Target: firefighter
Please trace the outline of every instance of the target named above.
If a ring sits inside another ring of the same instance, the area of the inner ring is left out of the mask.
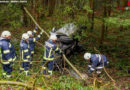
[[[90,75],[91,77],[92,72],[96,70],[96,72],[98,75],[101,74],[101,70],[103,69],[103,62],[105,67],[108,63],[108,61],[106,57],[107,56],[105,56],[101,54],[97,54],[85,53],[84,56],[85,59],[90,61],[90,64],[88,66],[88,75]]]
[[[31,54],[31,60],[30,58],[31,62],[30,60],[30,66],[32,66],[32,61],[31,63],[34,53],[35,43],[38,39],[39,41],[39,39],[43,33],[43,31],[41,31],[39,35],[36,37],[34,37],[34,35],[37,31],[38,28],[36,26],[33,32],[32,31],[28,31],[27,33],[29,36],[29,46],[30,46],[29,50]]]
[[[45,42],[45,50],[43,60],[43,74],[45,74],[46,70],[48,75],[52,75],[54,60],[54,56],[55,52],[57,52],[62,53],[61,49],[57,47],[59,46],[56,45],[57,37],[55,34],[52,34],[49,39],[49,40]],[[47,70],[47,68],[48,68],[48,69]]]
[[[16,55],[15,50],[13,46],[10,42],[11,37],[11,33],[8,31],[3,31],[1,35],[0,42],[0,57],[3,69],[4,72],[3,73],[4,78],[11,78],[12,76],[11,75],[12,69],[12,65],[13,63],[16,59]]]
[[[22,60],[20,71],[20,72],[24,71],[25,73],[25,75],[29,75],[29,70],[28,72],[30,63],[31,54],[29,50],[29,42],[28,41],[29,37],[27,33],[25,33],[22,35],[22,39],[20,43],[20,49]]]

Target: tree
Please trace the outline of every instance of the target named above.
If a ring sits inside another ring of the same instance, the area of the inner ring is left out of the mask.
[[[49,0],[49,4],[48,2],[49,6],[48,4],[49,10],[49,16],[51,16],[53,14],[55,6],[55,0]]]

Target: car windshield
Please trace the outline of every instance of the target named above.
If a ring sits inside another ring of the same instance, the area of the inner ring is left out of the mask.
[[[64,34],[68,36],[72,35],[77,29],[77,26],[72,23],[71,23],[64,25],[64,26],[56,31],[57,34]]]

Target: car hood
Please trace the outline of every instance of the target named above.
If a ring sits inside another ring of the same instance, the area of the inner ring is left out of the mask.
[[[71,23],[65,25],[61,28],[59,29],[54,33],[59,34],[60,34],[63,35],[61,34],[69,36],[72,35],[76,30],[77,32],[77,26],[75,24]]]

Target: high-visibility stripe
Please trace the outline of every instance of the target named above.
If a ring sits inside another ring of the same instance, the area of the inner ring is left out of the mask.
[[[102,69],[104,67],[99,66],[101,67],[96,67],[96,69]]]
[[[27,73],[30,71],[27,70],[23,72]]]
[[[30,58],[29,54],[27,57],[26,55],[26,58]]]
[[[56,50],[57,51],[60,49],[57,47]]]
[[[32,61],[30,61],[30,64],[32,64]]]
[[[42,69],[46,69],[47,68],[43,66]]]
[[[24,51],[25,53],[29,51],[30,50],[26,49]]]
[[[27,59],[24,59],[23,62],[31,62]]]
[[[10,62],[6,61],[8,62],[6,62],[2,60],[1,59],[1,63],[7,65],[5,64],[10,64]]]
[[[101,55],[97,56],[99,57],[99,62],[101,62]]]
[[[5,54],[10,53],[10,50],[4,50],[3,53]]]
[[[31,51],[31,54],[34,54],[34,51]]]
[[[53,58],[49,58],[43,57],[43,59],[52,61],[53,60],[55,59]]]
[[[36,42],[36,38],[33,38],[33,42]]]
[[[5,76],[7,74],[5,72],[1,74]]]
[[[12,62],[13,59],[11,58],[7,60],[10,62]]]
[[[52,70],[48,70],[48,72],[51,76],[52,74]]]
[[[95,72],[98,74],[99,74],[102,72],[100,71]]]
[[[38,35],[39,39],[41,36],[42,35]]]
[[[50,58],[52,51],[52,47],[49,52],[49,54],[48,58]]]
[[[90,70],[94,71],[95,69],[94,68],[90,68]]]
[[[10,49],[12,45],[10,44],[12,43],[9,43],[9,47]]]
[[[88,65],[88,67],[91,67],[91,65]]]
[[[10,78],[12,76],[10,75],[6,75],[7,78]]]
[[[28,48],[29,50],[30,46],[28,43]]]
[[[32,32],[36,33],[38,31],[35,30]]]
[[[20,66],[20,70],[24,71],[23,70],[25,69],[21,67]]]
[[[15,61],[17,57],[15,56],[12,61],[14,62]]]

